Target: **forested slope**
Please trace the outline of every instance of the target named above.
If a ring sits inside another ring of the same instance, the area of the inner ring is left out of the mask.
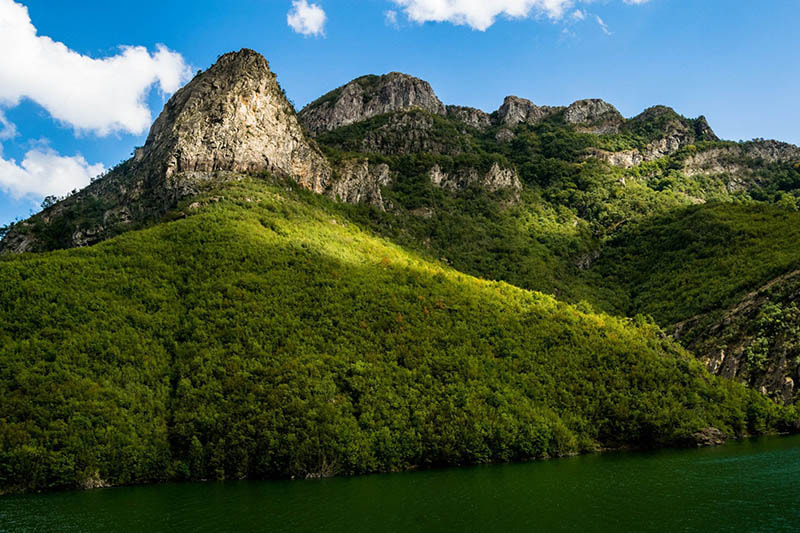
[[[247,179],[173,210],[174,221],[116,237],[91,248],[0,258],[0,483],[4,491],[184,479],[330,475],[401,469],[413,466],[459,464],[556,456],[610,446],[693,443],[697,432],[712,425],[730,436],[789,429],[796,414],[739,385],[709,375],[703,365],[649,324],[583,312],[548,296],[478,279],[423,259],[363,230],[340,215],[335,203],[313,194]]]

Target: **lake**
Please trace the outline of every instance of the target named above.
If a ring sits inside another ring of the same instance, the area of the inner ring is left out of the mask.
[[[521,464],[497,465],[319,480],[258,482],[252,481],[145,486],[5,497],[0,498],[0,530],[7,531],[247,531],[527,531],[538,530],[601,531],[778,531],[800,529],[800,436],[742,440],[718,448],[607,453]]]

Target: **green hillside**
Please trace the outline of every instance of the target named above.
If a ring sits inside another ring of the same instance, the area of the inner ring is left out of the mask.
[[[593,267],[609,287],[617,287],[617,292],[629,295],[628,314],[642,313],[651,315],[665,327],[703,314],[723,311],[734,305],[749,292],[785,273],[800,267],[800,213],[763,203],[734,204],[717,203],[681,209],[628,227],[611,241]]]
[[[428,466],[542,458],[608,447],[692,444],[694,433],[713,425],[731,436],[789,429],[797,414],[742,386],[709,375],[702,365],[648,322],[589,313],[541,294],[463,274],[382,239],[344,215],[340,204],[278,183],[246,179],[172,211],[173,221],[120,236],[90,248],[0,258],[0,487],[4,491],[129,483],[173,479],[226,479],[350,474]]]

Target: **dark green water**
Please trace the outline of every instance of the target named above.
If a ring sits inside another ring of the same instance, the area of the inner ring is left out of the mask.
[[[0,498],[0,529],[7,531],[286,531],[521,531],[544,530],[594,531],[777,531],[800,530],[800,436],[743,441],[712,449],[600,454],[552,461],[310,481],[216,483],[150,486]]]

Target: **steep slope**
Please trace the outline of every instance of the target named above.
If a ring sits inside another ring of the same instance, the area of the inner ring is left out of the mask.
[[[15,226],[0,244],[0,251],[23,252],[89,245],[124,231],[156,221],[179,200],[232,177],[225,173],[266,171],[293,178],[303,186],[317,192],[324,192],[332,173],[330,165],[314,145],[305,139],[294,112],[264,58],[252,50],[243,49],[220,57],[215,64],[173,95],[152,127],[145,145],[137,149],[133,158],[123,163],[85,189],[65,199],[29,220]]]
[[[793,413],[738,385],[709,376],[702,366],[651,326],[580,311],[544,295],[474,278],[422,259],[364,231],[337,214],[338,205],[310,193],[265,186],[265,179],[242,179],[183,204],[171,216],[180,220],[120,236],[87,249],[0,257],[0,412],[0,485],[4,491],[186,479],[332,475],[392,470],[415,466],[474,463],[555,456],[611,446],[693,444],[699,431],[714,426],[729,436],[792,428]]]
[[[628,294],[625,314],[643,313],[651,315],[707,364],[713,373],[745,382],[780,401],[793,403],[797,394],[798,368],[797,334],[800,330],[800,316],[795,305],[798,288],[797,271],[800,267],[800,213],[765,205],[746,205],[716,204],[686,209],[630,227],[611,242],[592,266],[592,271],[619,295]]]
[[[723,314],[701,315],[676,327],[676,336],[687,335],[686,344],[715,374],[746,383],[757,390],[787,404],[796,403],[798,399],[798,384],[800,380],[800,296],[800,270],[794,270],[773,280],[747,295]]]

